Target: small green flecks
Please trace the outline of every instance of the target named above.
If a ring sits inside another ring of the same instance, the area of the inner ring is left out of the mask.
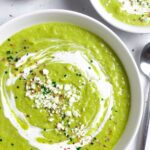
[[[11,41],[10,37],[9,39],[8,37],[8,41]]]
[[[12,48],[13,44],[12,43],[9,44]]]
[[[14,57],[10,56],[8,57],[7,58],[8,62],[9,61],[13,60],[13,58]]]
[[[43,85],[41,86],[41,90],[43,93],[43,95],[49,94],[51,91],[51,90],[47,88]]]
[[[65,77],[68,75],[64,74],[64,78]]]
[[[5,71],[5,75],[6,74],[9,72]]]
[[[93,140],[96,140],[98,138],[94,137]]]
[[[55,81],[52,81],[52,82],[53,87],[57,87],[55,86],[57,85]]]
[[[11,146],[14,146],[14,143],[11,143]]]
[[[106,147],[106,145],[103,145],[103,147]]]
[[[81,147],[77,147],[76,150],[81,150]]]
[[[80,73],[76,73],[76,77],[77,76],[81,77],[82,75]]]
[[[0,140],[1,143],[3,141],[1,137]]]
[[[12,52],[8,51],[7,50],[6,54],[10,54]]]
[[[91,63],[93,63],[93,60],[90,60]]]
[[[93,145],[95,143],[92,142],[89,144]]]
[[[64,113],[62,116],[62,120],[64,120],[66,116]]]
[[[19,86],[16,87],[19,88]]]
[[[27,114],[26,117],[29,118],[31,116]]]
[[[16,57],[14,61],[16,62],[20,59]]]

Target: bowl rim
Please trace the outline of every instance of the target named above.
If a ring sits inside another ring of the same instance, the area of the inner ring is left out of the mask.
[[[150,33],[150,26],[139,26],[127,24],[111,16],[105,9],[101,4],[99,0],[90,0],[91,3],[94,8],[99,15],[108,23],[118,29],[126,32],[133,33]]]
[[[121,149],[125,149],[135,137],[140,126],[141,121],[142,117],[143,109],[143,96],[141,87],[141,83],[139,73],[139,71],[134,59],[133,58],[127,47],[119,37],[119,36],[114,33],[113,31],[103,24],[97,20],[84,14],[78,12],[62,9],[53,9],[49,10],[50,9],[46,10],[35,11],[31,13],[28,13],[19,17],[13,19],[4,24],[0,27],[0,44],[2,43],[9,37],[15,33],[25,28],[27,27],[22,27],[21,29],[16,29],[18,30],[14,32],[12,26],[13,25],[14,26],[20,23],[20,21],[24,21],[23,23],[25,24],[27,19],[32,18],[40,18],[39,15],[49,15],[47,16],[53,15],[57,15],[57,17],[63,16],[68,17],[66,16],[71,16],[70,20],[68,22],[72,23],[72,22],[75,18],[79,19],[77,25],[85,29],[89,30],[89,31],[94,33],[93,31],[91,31],[92,29],[98,31],[97,29],[103,29],[106,34],[104,34],[108,37],[113,38],[112,40],[114,40],[119,45],[120,45],[123,50],[125,58],[127,55],[127,58],[131,64],[133,70],[130,72],[134,73],[134,78],[132,79],[136,78],[136,86],[133,88],[137,88],[138,94],[137,92],[138,95],[137,100],[138,98],[138,103],[137,107],[139,108],[135,115],[136,115],[136,120],[134,125],[133,123],[133,127],[130,134],[130,138],[125,138],[124,134],[128,135],[127,130],[126,132],[127,129],[124,130],[123,134],[118,141],[115,146],[115,150],[120,150],[120,148],[121,146]],[[117,51],[113,49],[113,50],[117,56],[120,60],[124,67],[128,76],[129,76],[127,71],[126,68],[131,66],[125,66],[125,65],[121,59],[121,57]],[[94,25],[96,28],[87,29],[87,27],[84,28],[82,26],[84,21],[85,23],[84,25],[86,26],[86,23],[90,23]],[[131,115],[132,115],[131,111],[133,108],[132,104],[131,103],[131,107],[128,121],[126,125],[126,128],[128,127],[129,129],[129,122],[130,118],[133,119]],[[95,32],[96,36],[97,35],[101,38],[110,46],[110,45],[109,41],[105,40],[104,39],[103,37],[97,34],[97,32]],[[5,33],[6,33],[9,28],[10,28],[9,32],[10,30],[11,32],[11,27],[13,32],[6,34],[6,36],[1,36]],[[26,26],[28,27],[39,23],[30,23],[33,25]],[[52,22],[49,20],[45,21],[48,22]],[[123,140],[120,140],[124,138],[124,142]],[[68,21],[64,21],[62,22],[66,22]],[[139,105],[140,103],[140,107]]]

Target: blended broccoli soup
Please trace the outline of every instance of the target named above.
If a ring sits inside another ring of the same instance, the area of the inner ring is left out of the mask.
[[[108,45],[101,39],[97,36],[75,25],[57,22],[59,23],[48,23],[36,25],[20,31],[5,41],[0,47],[0,135],[0,149],[3,150],[104,150],[112,150],[121,136],[125,128],[127,122],[130,109],[130,90],[127,76],[123,67],[120,61]]]
[[[106,10],[111,15],[115,18],[123,22],[131,25],[146,26],[150,26],[150,0],[107,0],[107,3],[106,0],[99,0],[100,2]]]

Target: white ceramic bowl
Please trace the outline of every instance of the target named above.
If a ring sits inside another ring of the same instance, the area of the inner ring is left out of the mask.
[[[138,26],[126,24],[118,20],[108,13],[105,9],[101,4],[99,0],[90,0],[91,3],[99,15],[106,21],[113,26],[121,30],[134,33],[150,33],[150,26]]]
[[[40,11],[25,15],[18,18],[12,20],[5,24],[0,27],[0,44],[2,43],[9,37],[15,33],[23,29],[24,28],[37,24],[47,22],[67,22],[75,24],[92,32],[102,38],[109,44],[120,59],[128,75],[131,88],[132,99],[131,100],[131,109],[129,118],[125,131],[117,144],[115,148],[117,150],[124,150],[131,140],[136,134],[140,124],[142,112],[143,104],[142,98],[140,81],[139,77],[139,73],[136,65],[135,62],[132,57],[127,48],[117,35],[108,28],[96,20],[85,15],[75,12],[63,10],[43,10],[45,11]]]

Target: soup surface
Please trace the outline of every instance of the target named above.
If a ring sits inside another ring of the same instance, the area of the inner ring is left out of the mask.
[[[34,150],[38,149],[43,150],[98,150],[104,149],[111,150],[120,138],[125,128],[128,118],[130,107],[130,90],[127,76],[121,63],[109,46],[101,39],[95,35],[75,25],[64,23],[46,23],[33,26],[17,33],[5,41],[0,47],[0,62],[1,66],[0,73],[0,133],[0,150]]]
[[[99,0],[100,2],[103,6],[110,14],[111,15],[121,21],[128,24],[142,26],[150,26],[150,0],[107,0],[107,3],[106,0]]]

